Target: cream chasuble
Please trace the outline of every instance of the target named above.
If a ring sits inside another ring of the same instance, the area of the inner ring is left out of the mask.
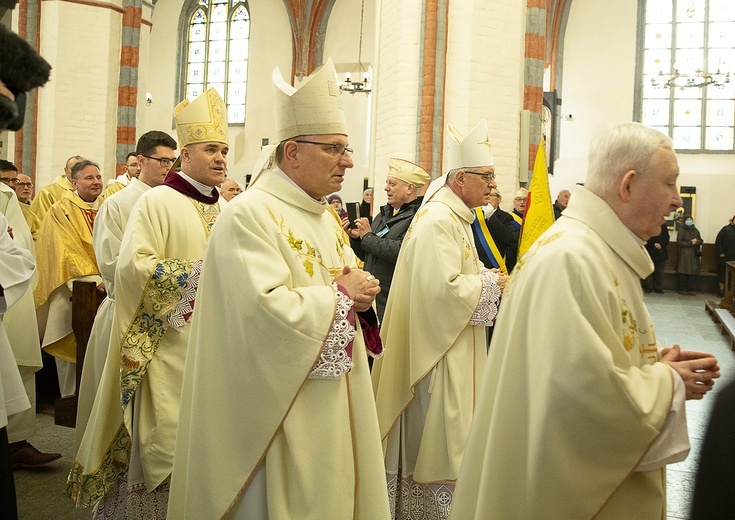
[[[4,216],[0,213],[0,264],[2,268],[0,272],[0,286],[2,290],[0,297],[0,318],[27,292],[35,267],[33,257],[30,251],[20,248],[7,232],[8,222]],[[1,319],[0,320],[0,428],[4,428],[8,423],[8,415],[13,415],[29,408],[30,404],[21,376],[17,368],[12,350]]]
[[[37,282],[37,277],[34,273],[27,290],[20,299],[4,315],[2,319],[17,365],[31,367],[38,369],[42,367],[40,344],[33,294],[33,290]],[[17,199],[13,190],[0,183],[0,212],[6,217],[8,224],[13,230],[14,242],[18,247],[28,250],[35,257],[35,249],[33,239],[22,212],[22,205]]]
[[[41,189],[31,203],[31,210],[39,219],[42,222],[51,206],[63,198],[64,194],[68,192],[73,193],[74,188],[64,174],[55,179],[53,183]]]
[[[92,204],[86,202],[73,192],[66,192],[61,200],[50,208],[40,228],[36,245],[39,277],[39,282],[34,292],[34,297],[39,319],[39,329],[43,335],[42,345],[46,352],[65,361],[73,363],[76,361],[76,344],[71,325],[71,287],[67,286],[71,280],[87,276],[99,276],[92,244],[92,231],[95,215],[102,199],[98,197]]]
[[[596,518],[636,520],[666,519],[665,470],[635,471],[658,435],[672,405],[674,380],[670,368],[659,362],[654,327],[643,300],[640,281],[654,270],[647,252],[601,198],[578,186],[563,216],[539,238],[515,267],[493,337],[486,369],[452,511],[452,519],[505,520],[510,518],[559,520]]]
[[[110,339],[115,309],[114,276],[124,231],[133,208],[141,195],[150,189],[148,185],[135,178],[130,181],[129,188],[113,197],[106,198],[95,219],[93,234],[93,244],[98,267],[107,291],[107,296],[99,306],[89,338],[78,396],[77,416],[75,433],[76,449],[78,449],[86,427],[108,353],[114,356],[119,356],[119,344],[117,340],[111,343]]]
[[[149,493],[166,481],[171,472],[176,425],[178,419],[181,385],[190,328],[188,322],[176,318],[180,309],[193,300],[206,241],[220,211],[219,203],[205,204],[164,185],[149,190],[141,196],[130,215],[120,247],[114,285],[115,315],[110,344],[119,341],[117,356],[108,356],[87,427],[68,480],[66,491],[79,507],[91,505],[101,499],[127,473],[127,487],[143,483]]]
[[[314,201],[281,172],[264,171],[253,186],[231,201],[216,225],[207,249],[187,361],[169,504],[169,518],[328,519],[384,520],[389,517],[380,442],[365,347],[359,324],[353,345],[351,370],[333,379],[313,379],[309,377],[317,362],[321,363],[326,342],[332,335],[338,297],[331,283],[345,265],[355,267],[355,258],[325,200]],[[234,317],[223,322],[223,315]]]
[[[486,270],[478,259],[470,226],[475,214],[446,186],[435,193],[418,211],[404,239],[390,291],[381,333],[385,348],[384,356],[374,364],[372,376],[385,459],[391,507],[397,519],[446,518],[451,504],[454,482],[458,476],[467,437],[475,409],[476,386],[486,358],[485,328],[472,322],[479,308],[485,311],[485,324],[490,324],[495,316],[500,293],[498,288],[489,296],[483,276],[498,277]]]

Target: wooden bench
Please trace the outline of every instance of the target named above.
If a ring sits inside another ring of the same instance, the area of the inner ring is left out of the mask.
[[[713,320],[720,326],[720,330],[723,335],[729,335],[731,349],[735,350],[735,262],[728,262],[726,265],[725,289],[724,296],[718,301],[709,301],[705,302],[705,308],[712,316]]]
[[[717,256],[715,244],[704,243],[702,249],[702,256],[700,260],[700,272],[697,276],[698,282],[697,287],[699,292],[714,293],[718,292],[719,288],[717,280]],[[666,262],[664,272],[664,288],[670,290],[678,290],[678,278],[677,267],[678,263],[679,249],[675,241],[671,241],[668,246],[667,251],[668,256]]]
[[[88,282],[74,281],[72,295],[72,329],[76,339],[76,389],[74,395],[60,398],[55,401],[54,408],[54,421],[57,425],[75,428],[76,418],[78,395],[84,360],[88,342],[97,310],[102,301],[105,297],[106,293],[98,291],[94,282]]]

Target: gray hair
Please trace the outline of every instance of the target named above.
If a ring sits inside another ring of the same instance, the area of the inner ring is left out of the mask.
[[[71,169],[71,173],[72,179],[76,179],[78,173],[83,169],[89,166],[93,166],[99,170],[101,169],[97,163],[90,160],[84,159],[74,164]]]
[[[623,123],[611,127],[595,138],[590,144],[588,171],[585,186],[591,191],[602,197],[611,194],[623,174],[628,171],[634,170],[641,175],[646,175],[655,152],[660,148],[673,149],[673,141],[663,133],[638,123]]]

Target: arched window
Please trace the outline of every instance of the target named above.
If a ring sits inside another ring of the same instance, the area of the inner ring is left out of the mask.
[[[250,22],[248,3],[243,0],[197,0],[185,14],[186,18],[185,65],[182,84],[182,95],[191,100],[199,95],[210,86],[216,88],[223,98],[227,107],[229,124],[243,124],[245,119]]]
[[[643,3],[645,14],[639,35],[639,47],[642,51],[642,60],[639,66],[639,120],[646,125],[654,127],[671,136],[677,150],[702,153],[735,151],[735,76],[730,77],[729,72],[735,72],[735,2],[731,0],[647,0]]]

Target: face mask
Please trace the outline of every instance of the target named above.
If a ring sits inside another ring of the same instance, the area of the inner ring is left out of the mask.
[[[688,227],[692,227],[694,225],[693,221],[689,221],[689,220],[685,222],[685,225]]]

